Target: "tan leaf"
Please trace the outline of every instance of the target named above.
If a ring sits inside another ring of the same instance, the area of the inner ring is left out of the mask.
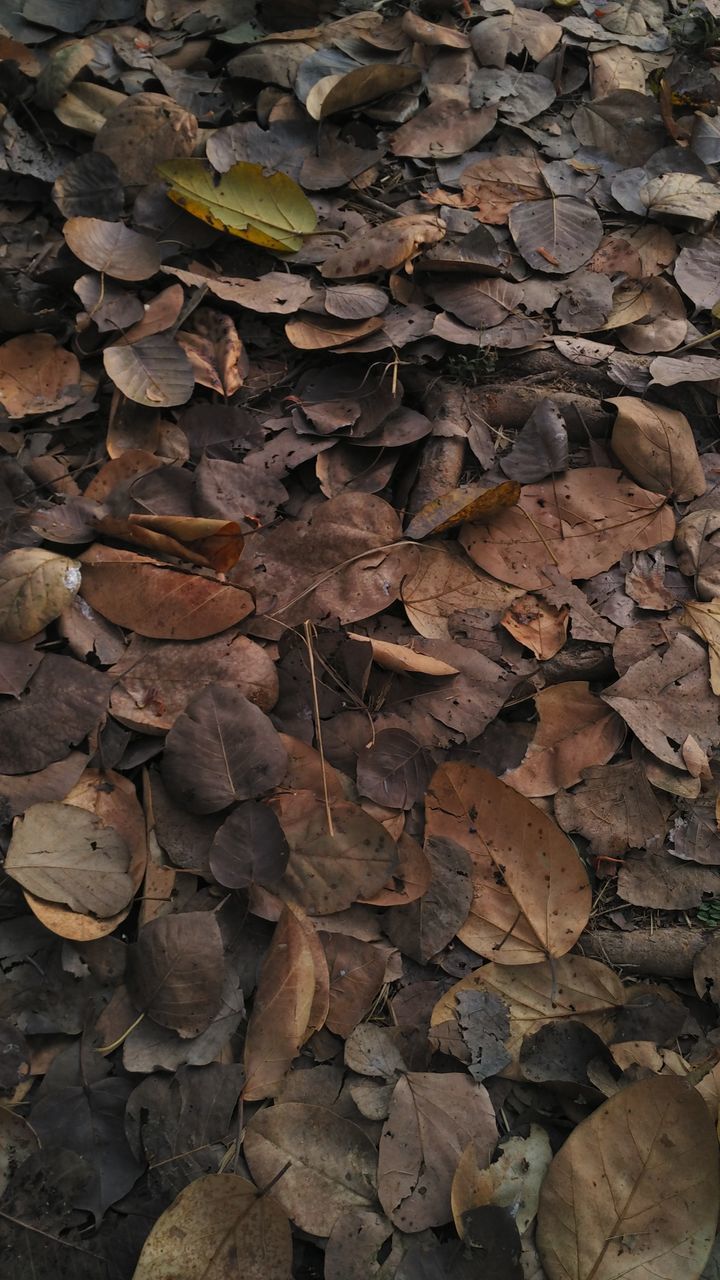
[[[506,1046],[514,1062],[502,1073],[516,1079],[520,1078],[519,1059],[523,1041],[546,1024],[558,1020],[579,1020],[607,1041],[613,1028],[615,1011],[623,1006],[625,998],[622,982],[609,967],[597,961],[574,955],[567,955],[553,961],[530,965],[507,966],[496,963],[486,964],[450,988],[437,1003],[432,1013],[431,1026],[439,1031],[443,1024],[456,1019],[456,995],[463,991],[487,991],[499,997],[507,1007],[510,1024],[510,1036]]]
[[[382,269],[392,269],[401,266],[420,252],[423,248],[438,243],[445,235],[445,224],[437,217],[427,214],[409,214],[389,221],[367,230],[355,236],[352,243],[331,254],[326,258],[322,268],[323,277],[332,279],[370,275]]]
[[[229,1173],[207,1175],[190,1182],[155,1222],[144,1244],[132,1280],[229,1280],[232,1274],[242,1274],[244,1280],[290,1280],[292,1264],[292,1241],[289,1221],[272,1195],[261,1195],[256,1187],[246,1179]]]
[[[685,415],[678,410],[631,397],[623,396],[609,399],[618,411],[611,438],[613,452],[629,474],[651,491],[664,494],[673,494],[681,501],[687,501],[704,493],[707,485],[690,424]]]
[[[419,635],[429,639],[450,640],[448,621],[454,615],[476,610],[497,613],[505,610],[520,591],[497,581],[476,568],[469,559],[439,547],[424,545],[413,572],[408,573],[402,583],[402,601],[409,620]]]
[[[75,403],[80,397],[80,365],[75,355],[56,344],[54,338],[48,334],[24,334],[0,345],[0,402],[10,418],[20,418],[30,414],[45,414]]]
[[[0,559],[0,641],[18,643],[35,635],[58,616],[72,601],[80,586],[80,565],[77,561],[37,547],[22,547],[9,552]]]
[[[308,1025],[315,989],[315,967],[306,934],[291,910],[286,907],[282,912],[261,969],[245,1040],[244,1059],[246,1078],[242,1096],[249,1102],[275,1096],[280,1090],[284,1079],[303,1042]]]
[[[531,1124],[529,1137],[508,1137],[501,1143],[497,1157],[488,1166],[483,1146],[472,1139],[462,1154],[453,1179],[451,1200],[455,1226],[461,1238],[466,1238],[464,1215],[472,1215],[473,1211],[487,1205],[494,1205],[510,1211],[520,1234],[524,1234],[536,1216],[541,1184],[552,1159],[552,1151],[547,1133],[539,1125]]]
[[[561,650],[566,641],[570,612],[567,607],[556,608],[531,595],[524,595],[513,602],[501,619],[501,624],[518,642],[531,650],[539,660],[545,661],[554,656]]]
[[[384,326],[382,316],[374,316],[354,321],[342,321],[331,316],[313,315],[301,311],[296,317],[286,323],[285,332],[288,339],[296,348],[303,350],[316,350],[327,349],[353,342],[378,331]]]
[[[690,601],[685,604],[684,621],[708,644],[711,688],[715,694],[720,694],[720,598],[716,598],[707,603]]]
[[[547,196],[547,188],[542,179],[540,166],[534,157],[503,155],[479,159],[464,169],[459,179],[463,192],[465,206],[473,208],[481,222],[504,225],[513,204],[523,201],[543,199]]]
[[[393,1092],[389,1115],[380,1140],[378,1171],[378,1196],[385,1211],[396,1226],[408,1233],[446,1224],[452,1218],[451,1199],[452,1180],[460,1157],[470,1138],[474,1138],[485,1152],[488,1163],[497,1139],[497,1128],[493,1106],[486,1089],[464,1074],[412,1072],[400,1078]]]
[[[6,858],[5,870],[27,890],[46,900],[65,904],[75,911],[105,917],[112,916],[128,905],[133,893],[133,883],[128,873],[130,857],[127,843],[117,831],[105,825],[97,816],[71,804],[48,802],[30,806],[22,819],[17,820]]]
[[[645,769],[634,761],[624,761],[619,764],[589,768],[583,771],[583,782],[573,791],[558,791],[554,802],[556,819],[564,830],[578,832],[589,842],[592,852],[597,856],[621,854],[631,848],[655,848],[664,841],[666,826],[666,811],[647,778]]]
[[[536,1242],[549,1280],[619,1280],[631,1271],[636,1280],[656,1280],[659,1258],[665,1280],[695,1280],[701,1273],[714,1239],[719,1200],[717,1144],[713,1123],[704,1102],[689,1085],[672,1076],[646,1079],[620,1090],[573,1131],[553,1161],[541,1191]]]
[[[409,672],[434,676],[458,675],[458,669],[443,661],[415,651],[407,646],[364,636],[360,633],[348,632],[348,639],[368,643],[371,647],[373,661],[384,669],[400,673]]]
[[[620,716],[616,714],[606,715],[600,698],[590,692],[589,685],[586,681],[570,681],[546,688],[534,696],[539,721],[533,740],[523,761],[517,768],[505,774],[503,780],[523,794],[529,796],[551,795],[580,781],[585,768],[606,764],[620,747],[625,737],[625,728]]]
[[[244,1147],[244,1153],[253,1176],[261,1187],[267,1185],[283,1173],[273,1190],[273,1196],[296,1225],[302,1230],[321,1237],[328,1237],[338,1215],[347,1209],[375,1207],[376,1201],[375,1185],[377,1156],[374,1144],[359,1126],[321,1106],[287,1102],[257,1112],[248,1124]]]
[[[533,591],[546,585],[543,568],[554,565],[567,579],[589,578],[612,567],[627,550],[647,550],[673,537],[675,521],[663,498],[624,478],[620,472],[607,468],[585,468],[570,470],[566,475],[524,487],[518,506],[498,513],[488,524],[463,526],[459,539],[472,559],[482,568],[502,580]]]
[[[466,764],[450,763],[440,766],[431,781],[426,801],[426,835],[450,838],[467,849],[473,863],[474,897],[467,923],[458,931],[458,937],[479,954],[502,964],[540,963],[548,956],[562,956],[575,944],[589,917],[591,894],[586,872],[571,842],[548,816],[513,789],[487,771]]]
[[[83,596],[91,607],[110,620],[146,636],[165,639],[192,640],[222,632],[252,612],[252,600],[248,593],[227,583],[179,570],[148,556],[96,544],[82,555]]]
[[[499,484],[490,486],[482,483],[455,488],[428,503],[412,517],[406,529],[406,537],[420,540],[431,533],[439,533],[463,523],[484,522],[501,510],[515,505],[520,497],[520,485],[515,481],[504,481]]]
[[[165,94],[140,92],[121,99],[113,111],[107,112],[101,128],[95,131],[94,150],[109,156],[115,164],[124,186],[136,187],[147,185],[149,175],[154,175],[157,164],[172,157],[184,157],[192,155],[198,135],[198,124],[194,116]],[[105,86],[81,85],[82,89],[98,89]]]
[[[155,240],[131,230],[121,222],[110,222],[95,218],[76,217],[66,220],[63,232],[68,247],[80,261],[100,272],[121,280],[134,281],[147,279],[158,272],[161,260],[161,251]]]

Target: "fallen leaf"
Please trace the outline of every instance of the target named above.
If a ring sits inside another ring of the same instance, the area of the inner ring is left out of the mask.
[[[632,852],[627,855],[618,871],[617,892],[621,899],[634,905],[666,911],[683,911],[696,909],[707,896],[720,896],[720,871],[716,868],[682,861],[661,850],[641,853]]]
[[[328,1030],[347,1039],[365,1016],[369,1014],[384,984],[389,949],[376,944],[336,933],[332,934],[319,933],[326,958],[330,981],[329,992],[329,1004],[326,1021]]]
[[[387,94],[402,91],[419,80],[419,71],[413,66],[378,62],[358,67],[339,77],[326,77],[333,84],[328,84],[326,90],[317,95],[316,91],[323,82],[319,82],[310,93],[306,102],[306,109],[313,119],[319,120],[363,105]]]
[[[558,790],[554,803],[556,819],[563,830],[578,832],[589,842],[590,849],[598,857],[618,855],[632,848],[657,848],[665,838],[666,813],[649,782],[642,767],[633,760],[613,765],[587,768],[582,771],[583,781],[572,791]]]
[[[584,681],[571,681],[544,689],[535,695],[538,723],[533,740],[523,761],[517,768],[505,774],[503,780],[522,794],[530,796],[551,795],[580,781],[584,770],[593,766],[606,764],[621,747],[625,737],[625,728],[619,714],[606,715],[600,698],[590,692],[589,684]]]
[[[431,639],[450,639],[449,623],[453,615],[476,611],[504,612],[516,596],[522,594],[519,590],[503,584],[479,571],[466,556],[454,554],[444,548],[423,544],[423,549],[414,569],[402,581],[402,602],[410,622],[421,636]]]
[[[346,910],[357,899],[371,897],[383,888],[397,865],[398,855],[396,843],[382,825],[357,805],[344,801],[331,801],[332,829],[328,823],[328,815],[322,801],[309,790],[279,794],[272,803],[290,848],[290,859],[278,892],[311,914],[331,913]]]
[[[121,222],[104,221],[98,218],[74,217],[66,221],[63,232],[68,247],[79,260],[99,272],[120,280],[133,281],[145,280],[157,273],[161,262],[161,250],[155,241],[128,228]]]
[[[170,407],[186,403],[194,390],[195,379],[192,365],[181,345],[168,335],[160,334],[153,337],[143,338],[131,345],[120,344],[107,347],[103,354],[103,363],[107,374],[123,394],[134,402],[152,407]]]
[[[83,597],[91,607],[110,620],[135,631],[140,635],[171,640],[194,640],[223,631],[237,623],[252,610],[252,601],[248,593],[224,582],[177,569],[161,561],[128,551],[96,544],[81,556]]]
[[[75,911],[103,917],[113,916],[128,904],[135,889],[128,873],[130,855],[127,843],[118,832],[107,826],[95,815],[74,805],[49,802],[30,806],[16,824],[5,861],[6,871],[27,890],[45,900],[65,904]]]
[[[526,202],[514,205],[508,216],[508,226],[515,245],[530,267],[537,271],[566,274],[588,262],[600,243],[602,236],[602,224],[596,211],[590,205],[571,197],[561,197]]]
[[[487,17],[471,30],[471,43],[480,65],[501,68],[505,66],[508,54],[522,54],[524,50],[538,63],[554,49],[562,34],[560,26],[544,13],[515,6],[510,0],[503,4],[504,12],[496,16]]]
[[[493,130],[497,120],[497,106],[493,104],[484,105],[476,109],[461,101],[438,99],[401,126],[389,139],[390,148],[396,156],[419,158],[429,157],[435,160],[464,154],[466,150],[473,148]]]
[[[80,397],[80,366],[76,356],[58,345],[49,333],[25,334],[11,339],[0,346],[0,402],[11,419],[34,414],[46,414],[75,403]]]
[[[105,113],[94,133],[93,149],[108,156],[114,163],[124,185],[131,187],[144,187],[155,172],[158,161],[166,161],[171,157],[184,157],[192,154],[198,138],[198,123],[196,117],[169,96],[154,93],[138,92],[121,99]],[[91,88],[108,90],[104,86],[80,85],[76,82],[74,90]]]
[[[424,798],[426,785],[433,771],[432,757],[412,735],[399,728],[379,731],[371,743],[361,750],[358,756],[357,781],[359,793],[380,804],[397,809],[409,809]]]
[[[80,586],[80,566],[77,561],[40,548],[28,547],[12,550],[0,559],[0,641],[16,644],[32,637],[57,618],[72,601]]]
[[[453,940],[467,920],[473,898],[472,862],[469,854],[463,846],[451,839],[431,835],[426,840],[424,852],[429,864],[430,880],[426,891],[415,901],[407,905],[400,905],[386,912],[383,918],[383,927],[389,938],[402,952],[421,964],[426,963]]]
[[[586,872],[572,844],[549,817],[509,786],[485,770],[462,764],[451,763],[440,766],[431,781],[426,799],[426,835],[454,840],[468,851],[472,860],[474,897],[468,919],[457,935],[484,958],[507,964],[539,963],[547,956],[562,956],[574,945],[588,920],[591,896]]]
[[[720,694],[720,601],[716,599],[706,603],[689,601],[685,604],[683,620],[707,643],[710,669],[710,682],[714,694]]]
[[[535,1218],[542,1184],[552,1159],[552,1151],[546,1130],[532,1123],[528,1137],[508,1137],[501,1142],[497,1158],[487,1165],[482,1145],[472,1140],[462,1154],[453,1179],[451,1200],[454,1220],[459,1236],[466,1238],[464,1226],[465,1217],[484,1205],[495,1205],[511,1213],[520,1234],[524,1234]]]
[[[158,166],[158,173],[168,181],[170,198],[188,212],[217,228],[271,250],[292,252],[302,248],[304,235],[316,230],[316,212],[300,187],[283,172],[266,176],[261,165],[240,162],[220,176],[202,159],[167,160]]]
[[[359,1126],[323,1107],[287,1101],[257,1112],[248,1125],[244,1146],[246,1158],[252,1174],[259,1185],[264,1186],[276,1179],[281,1170],[286,1170],[274,1188],[273,1197],[298,1227],[320,1237],[328,1237],[338,1216],[344,1210],[372,1208],[376,1202],[375,1180],[377,1159],[376,1147]]]
[[[700,599],[709,600],[720,594],[720,514],[711,508],[702,508],[687,515],[679,522],[674,542],[679,568],[682,573],[693,577],[695,589]]]
[[[629,397],[613,397],[608,402],[615,405],[618,412],[613,428],[611,443],[613,451],[628,473],[650,490],[664,494],[674,493],[680,501],[687,501],[704,493],[706,484],[690,424],[684,414],[677,410]]]
[[[176,719],[166,739],[162,768],[163,778],[170,791],[180,798],[185,807],[196,813],[213,813],[224,809],[234,802],[260,797],[283,780],[287,766],[287,754],[278,734],[269,718],[235,688],[210,683],[188,703],[185,709]]]
[[[0,773],[15,775],[41,770],[68,755],[71,745],[76,745],[97,728],[108,704],[112,682],[104,673],[68,657],[49,653],[33,676],[22,699],[3,698],[0,702]]]
[[[352,343],[382,329],[383,325],[383,317],[375,316],[356,321],[341,321],[329,316],[315,316],[301,312],[285,325],[285,334],[293,346],[301,350],[319,350],[342,346],[347,343]]]
[[[421,539],[432,533],[439,533],[467,522],[474,524],[486,522],[499,511],[515,505],[520,497],[520,486],[515,480],[489,486],[482,483],[456,488],[431,501],[413,516],[406,529],[406,536],[413,539]]]
[[[158,917],[143,926],[128,953],[128,988],[137,1008],[161,1026],[175,1031],[184,1039],[197,1036],[207,1029],[220,1009],[224,974],[223,941],[215,915],[205,910]]]
[[[539,660],[544,661],[554,656],[563,648],[566,640],[570,613],[567,608],[556,608],[531,595],[524,595],[513,601],[510,607],[501,618],[501,624],[519,643],[532,651]]]
[[[330,254],[323,263],[322,274],[325,278],[335,279],[370,275],[382,269],[390,270],[401,266],[413,258],[424,248],[439,242],[445,236],[445,225],[439,218],[424,214],[410,214],[393,219],[354,237],[354,243]]]
[[[145,1241],[132,1280],[225,1280],[234,1268],[241,1268],[245,1280],[290,1280],[292,1259],[292,1242],[289,1222],[272,1195],[261,1195],[256,1187],[246,1179],[230,1173],[208,1174],[189,1183],[155,1222]]]
[[[236,807],[217,830],[209,851],[209,868],[218,883],[232,889],[247,888],[256,883],[272,887],[282,876],[286,868],[289,851],[282,829],[270,807],[253,800],[246,800]]]
[[[627,550],[646,550],[673,537],[675,519],[662,498],[623,478],[620,472],[606,468],[587,468],[570,471],[560,478],[525,487],[516,507],[499,513],[486,525],[469,525],[460,530],[460,541],[470,556],[482,568],[506,582],[534,591],[545,584],[543,567],[554,565],[566,578],[589,578],[613,566]]]
[[[486,1089],[459,1072],[441,1074],[411,1072],[401,1078],[395,1086],[390,1106],[390,1113],[380,1140],[378,1170],[378,1195],[383,1208],[395,1225],[408,1233],[446,1224],[452,1218],[451,1191],[453,1176],[461,1155],[471,1137],[485,1150],[488,1163],[497,1140],[497,1129],[493,1107]]]
[[[522,484],[534,483],[551,474],[566,471],[568,464],[568,438],[564,418],[551,399],[541,401],[534,410],[517,436],[510,452],[499,460],[501,468],[508,477]]]
[[[242,1096],[248,1101],[257,1101],[278,1095],[284,1079],[306,1036],[316,987],[315,966],[306,933],[291,909],[286,906],[280,917],[262,967],[247,1029],[244,1049],[245,1083]]]
[[[401,645],[348,631],[348,639],[368,643],[371,648],[373,661],[383,669],[400,673],[424,674],[439,677],[458,674],[458,669],[441,660],[417,651],[405,645]]]
[[[717,1138],[706,1105],[690,1086],[675,1078],[660,1076],[622,1088],[572,1132],[553,1161],[540,1193],[537,1235],[539,1253],[549,1280],[587,1280],[602,1273],[609,1280],[620,1280],[631,1263],[638,1280],[654,1275],[658,1256],[668,1277],[699,1276],[713,1244],[718,1206]]]

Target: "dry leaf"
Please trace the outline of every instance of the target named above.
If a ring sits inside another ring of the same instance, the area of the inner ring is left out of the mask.
[[[646,550],[672,538],[675,519],[662,498],[623,478],[620,472],[606,468],[576,469],[550,482],[525,487],[517,506],[496,515],[488,525],[468,525],[460,530],[460,541],[473,560],[481,567],[501,580],[533,591],[545,585],[544,566],[555,566],[567,579],[587,578],[611,568],[627,550]]]
[[[474,524],[487,521],[499,511],[515,505],[520,497],[520,485],[514,480],[496,485],[478,484],[456,488],[431,501],[413,516],[406,529],[406,537],[420,540],[432,533],[439,533],[467,522]]]
[[[584,770],[596,765],[604,765],[621,747],[625,737],[625,728],[620,717],[614,713],[606,715],[600,698],[590,692],[589,683],[582,681],[570,681],[540,691],[534,696],[539,722],[525,758],[519,767],[505,774],[503,780],[523,794],[530,796],[551,795],[580,781]]]
[[[619,1091],[573,1131],[553,1161],[541,1190],[536,1241],[549,1280],[591,1280],[591,1276],[617,1280],[627,1275],[629,1265],[638,1280],[649,1280],[657,1275],[658,1257],[667,1280],[686,1280],[700,1275],[714,1240],[719,1198],[716,1136],[706,1105],[690,1086],[676,1078],[661,1076],[638,1082]]]
[[[285,907],[275,928],[272,941],[264,960],[247,1029],[244,1049],[245,1083],[242,1096],[248,1101],[257,1101],[279,1094],[284,1079],[306,1036],[316,987],[315,966],[306,932],[291,909]]]
[[[122,222],[108,222],[97,218],[75,217],[67,220],[63,232],[68,247],[79,260],[99,272],[120,280],[133,281],[144,280],[154,275],[159,269],[161,261],[161,250],[155,241],[128,228]]]
[[[304,234],[314,231],[317,219],[314,209],[300,187],[284,173],[276,172],[266,176],[261,165],[240,162],[220,176],[201,158],[164,161],[157,170],[170,184],[168,196],[185,210],[214,227],[268,249],[289,252],[301,249]]]
[[[133,882],[129,874],[130,854],[127,843],[117,831],[105,825],[98,816],[74,805],[50,802],[31,805],[16,823],[5,862],[5,870],[26,889],[40,898],[69,906],[74,911],[104,917],[114,916],[129,903],[134,891]]]
[[[432,757],[412,735],[400,729],[380,730],[368,745],[361,750],[358,756],[357,781],[359,793],[380,804],[395,809],[409,809],[424,798],[425,790],[434,767]]]
[[[591,895],[586,872],[573,846],[551,819],[523,796],[485,770],[462,764],[442,764],[431,781],[426,800],[426,835],[451,839],[468,850],[473,864],[474,897],[467,923],[457,932],[462,941],[485,958],[504,964],[540,963],[546,956],[562,956],[575,944],[589,917]]]
[[[289,1222],[272,1195],[262,1195],[250,1181],[231,1173],[208,1174],[190,1182],[155,1222],[145,1241],[132,1280],[227,1280],[233,1271],[240,1270],[245,1280],[289,1280],[292,1266],[292,1242]]]
[[[383,1208],[395,1225],[408,1233],[447,1223],[452,1217],[450,1198],[453,1176],[460,1156],[471,1136],[486,1150],[488,1163],[497,1139],[497,1129],[493,1107],[486,1089],[463,1074],[408,1073],[399,1080],[393,1092],[389,1115],[380,1141],[378,1171],[378,1195]]]
[[[80,365],[75,355],[59,346],[50,334],[21,334],[0,346],[0,402],[10,418],[19,418],[32,414],[45,414],[75,403],[80,397]]]
[[[683,620],[707,643],[710,668],[710,680],[712,689],[715,694],[720,694],[720,600],[716,599],[706,603],[688,601],[685,605]]]
[[[505,585],[479,571],[467,558],[440,547],[423,544],[423,549],[415,568],[402,582],[402,601],[409,620],[419,634],[429,639],[447,640],[451,638],[448,623],[453,615],[476,611],[488,611],[493,614],[505,611],[516,596],[522,594],[519,590]]]
[[[218,883],[232,889],[249,888],[253,883],[271,887],[283,876],[290,851],[276,816],[268,806],[254,800],[246,800],[235,807],[216,832],[209,850],[209,868]]]
[[[536,1216],[541,1185],[552,1159],[552,1151],[546,1131],[538,1125],[531,1124],[528,1138],[508,1137],[500,1144],[498,1157],[488,1166],[482,1146],[472,1139],[462,1154],[453,1179],[452,1190],[452,1204],[453,1216],[458,1234],[467,1240],[465,1222],[472,1231],[472,1219],[474,1211],[486,1205],[494,1205],[507,1211],[511,1215],[520,1234],[524,1234]]]
[[[665,838],[666,812],[648,781],[643,767],[632,760],[613,765],[583,769],[583,781],[573,792],[558,790],[554,803],[556,819],[565,832],[579,832],[588,842],[593,853],[598,857],[619,855],[632,848],[656,848]]]
[[[0,559],[0,641],[16,644],[32,637],[57,618],[72,601],[80,588],[80,567],[79,562],[40,548],[28,547],[12,550]]]
[[[499,460],[501,468],[508,477],[523,484],[532,483],[542,480],[550,474],[566,471],[568,464],[568,436],[563,416],[551,399],[541,401],[533,411],[518,435],[509,453]]]
[[[500,620],[501,624],[518,642],[531,650],[539,660],[544,661],[554,656],[561,650],[566,641],[570,612],[568,608],[556,608],[531,595],[524,595],[513,601],[510,607]]]
[[[324,278],[335,279],[370,275],[382,269],[393,269],[401,266],[417,255],[422,249],[439,242],[445,236],[445,224],[436,216],[420,214],[411,214],[393,219],[354,237],[354,242],[327,257],[322,268]]]
[[[383,916],[383,927],[389,938],[401,951],[421,964],[426,963],[453,940],[467,920],[473,897],[472,861],[469,854],[461,844],[445,837],[430,835],[426,841],[424,851],[429,870],[429,882],[424,893],[408,905],[400,905],[389,911]]]
[[[128,954],[128,987],[132,998],[139,1009],[162,1027],[174,1030],[184,1039],[197,1036],[207,1029],[220,1009],[224,974],[223,941],[215,915],[204,910],[179,914],[170,914],[151,921],[142,927]]]
[[[611,441],[613,451],[628,473],[648,489],[663,494],[673,493],[683,502],[705,493],[706,481],[698,455],[691,426],[684,414],[676,410],[630,397],[621,396],[608,400],[617,407],[618,415],[614,424]]]

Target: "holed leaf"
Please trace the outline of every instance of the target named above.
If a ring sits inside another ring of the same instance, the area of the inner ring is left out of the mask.
[[[4,869],[26,889],[42,899],[65,904],[76,911],[106,917],[114,915],[128,904],[134,891],[133,881],[128,873],[130,855],[127,843],[117,831],[106,825],[98,816],[72,804],[49,802],[32,805],[15,826]]]
[[[28,639],[56,618],[71,602],[80,587],[80,564],[76,561],[38,547],[21,547],[8,552],[0,561],[0,641],[15,643]]]

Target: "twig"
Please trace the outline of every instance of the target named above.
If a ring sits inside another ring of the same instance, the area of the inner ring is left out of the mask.
[[[323,788],[323,793],[329,836],[334,837],[334,829],[327,782],[326,764],[323,747],[321,725],[315,668],[313,645],[312,625],[309,620],[305,620],[304,625],[305,641],[308,653],[313,703],[313,712],[315,724],[315,731],[320,758]]]

